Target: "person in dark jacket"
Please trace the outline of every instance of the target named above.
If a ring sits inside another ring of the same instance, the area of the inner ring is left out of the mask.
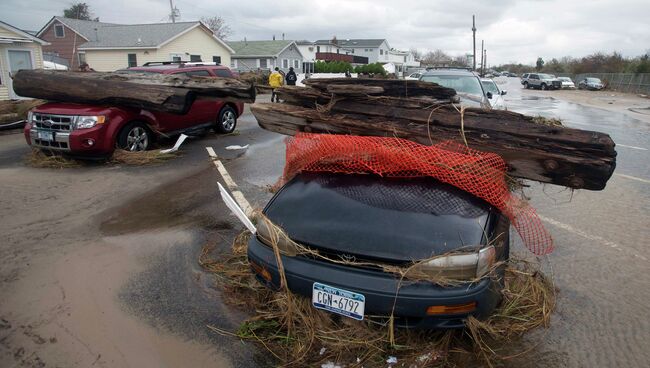
[[[296,73],[294,71],[293,67],[290,67],[288,72],[285,78],[287,86],[288,85],[296,85],[297,77]]]

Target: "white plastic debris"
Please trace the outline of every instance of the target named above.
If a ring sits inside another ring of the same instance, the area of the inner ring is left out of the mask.
[[[231,145],[224,148],[227,150],[244,150],[248,148],[249,146],[248,144],[244,146],[236,145]]]
[[[389,356],[389,357],[386,361],[386,363],[391,364],[396,364],[398,360],[397,359],[397,358],[393,356]]]
[[[232,198],[221,184],[222,183],[218,183],[218,187],[222,198],[226,205],[233,213],[248,229],[251,233],[256,234],[256,228],[250,220],[245,213],[233,198]]]
[[[323,355],[326,351],[327,349],[324,347],[320,349],[319,355]]]
[[[321,365],[321,368],[342,368],[341,366],[336,364],[332,362],[328,362]]]
[[[163,154],[169,153],[176,152],[184,141],[188,138],[188,136],[184,134],[181,134],[173,147],[169,149],[161,150],[160,153]]]

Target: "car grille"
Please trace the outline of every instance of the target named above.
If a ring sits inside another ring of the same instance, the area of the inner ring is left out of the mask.
[[[74,116],[64,115],[53,115],[47,114],[33,113],[33,122],[36,128],[67,132],[73,130]]]
[[[66,151],[69,147],[69,143],[68,142],[64,142],[54,141],[55,142],[32,138],[34,146],[35,145],[41,147],[53,148],[58,149],[66,149]]]
[[[553,81],[552,83],[553,87],[557,88],[561,88],[562,86],[562,82],[560,81]]]

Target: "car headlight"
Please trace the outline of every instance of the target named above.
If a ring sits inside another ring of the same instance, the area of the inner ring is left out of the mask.
[[[289,256],[296,256],[298,252],[298,244],[289,238],[287,234],[274,224],[267,218],[263,216],[260,216],[256,225],[257,232],[256,233],[258,239],[264,244],[271,247],[276,243],[280,253]]]
[[[411,276],[418,278],[417,274],[429,277],[433,280],[440,279],[444,280],[465,281],[471,281],[482,277],[487,274],[491,270],[495,263],[496,253],[494,246],[489,246],[472,253],[458,253],[440,256],[435,258],[417,263],[411,267]]]
[[[105,116],[77,116],[76,119],[75,124],[75,128],[78,129],[86,129],[91,128],[99,124],[102,124],[106,121]]]
[[[29,111],[27,117],[27,124],[28,124],[30,128],[32,128],[36,126],[34,119],[34,115],[32,111]]]

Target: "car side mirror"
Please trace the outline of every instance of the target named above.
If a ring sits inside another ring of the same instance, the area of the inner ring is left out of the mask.
[[[488,92],[487,91],[486,96],[488,99],[492,99],[493,95],[492,92]]]
[[[501,95],[506,95],[507,93],[507,91],[506,90],[502,90],[501,93]]]

